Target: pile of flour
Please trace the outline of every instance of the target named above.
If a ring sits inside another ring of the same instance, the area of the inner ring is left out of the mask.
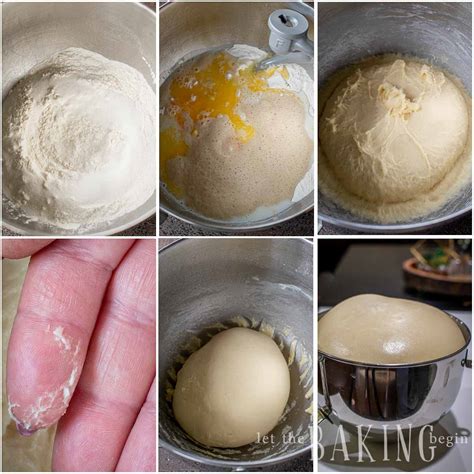
[[[67,229],[87,229],[121,216],[136,209],[151,197],[156,188],[155,127],[155,94],[141,73],[126,64],[109,60],[98,54],[79,48],[69,48],[58,53],[36,66],[12,88],[3,103],[3,191],[17,211],[31,220]]]

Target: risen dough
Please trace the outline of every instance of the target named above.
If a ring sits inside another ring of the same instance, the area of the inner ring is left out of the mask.
[[[205,445],[219,447],[239,447],[253,442],[273,429],[281,416],[289,397],[290,381],[289,371],[284,357],[275,342],[269,337],[254,330],[243,328],[233,328],[218,333],[204,346],[190,356],[178,374],[173,403],[174,414],[180,425],[191,437]]]
[[[320,319],[318,326],[318,345],[320,350],[330,355],[352,361],[377,364],[415,363],[424,362],[446,356],[459,350],[465,343],[464,336],[455,322],[443,312],[431,306],[418,302],[368,294],[353,297],[341,302]]]
[[[429,211],[430,204],[422,199],[446,179],[452,180],[448,190],[435,198],[435,206],[439,206],[450,197],[459,182],[465,183],[469,172],[456,176],[454,180],[448,176],[456,164],[466,153],[469,144],[470,124],[469,107],[464,93],[445,73],[430,66],[414,61],[396,59],[388,62],[383,60],[373,62],[359,68],[336,86],[325,104],[320,120],[321,167],[320,180],[322,191],[349,209],[373,218],[379,221],[399,220]],[[409,203],[404,208],[400,203]]]

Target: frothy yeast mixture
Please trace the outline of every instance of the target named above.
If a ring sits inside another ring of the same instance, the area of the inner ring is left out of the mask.
[[[54,55],[35,67],[11,89],[3,104],[3,192],[20,212],[31,219],[64,228],[87,228],[123,215],[142,205],[156,190],[155,127],[155,94],[140,72],[125,64],[109,60],[98,54],[78,48],[69,48]]]
[[[276,205],[284,201],[300,199],[312,190],[312,174],[310,170],[312,163],[313,142],[311,137],[313,108],[312,80],[302,67],[293,64],[256,71],[255,62],[264,58],[266,53],[256,48],[244,45],[236,45],[230,49],[204,53],[180,65],[168,78],[161,88],[160,133],[160,175],[162,184],[177,198],[193,210],[207,217],[224,220],[251,214],[259,208]]]
[[[470,99],[459,84],[441,70],[418,61],[389,56],[369,60],[348,72],[342,79],[337,75],[326,85],[327,101],[322,91],[323,107],[319,122],[319,184],[321,191],[342,207],[360,216],[382,223],[390,223],[425,215],[444,205],[469,183],[471,172],[471,132]]]

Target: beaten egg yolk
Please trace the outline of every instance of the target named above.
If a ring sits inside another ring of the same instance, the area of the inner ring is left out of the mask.
[[[166,108],[166,112],[175,118],[178,128],[167,128],[160,133],[160,169],[161,179],[172,193],[178,197],[182,197],[183,192],[168,179],[167,167],[169,160],[179,156],[186,156],[189,147],[184,140],[184,130],[189,131],[193,137],[199,136],[199,125],[208,119],[214,119],[221,116],[226,116],[236,132],[238,139],[244,144],[254,137],[254,128],[239,115],[237,111],[242,91],[246,90],[252,93],[274,92],[285,93],[286,91],[269,87],[267,81],[277,70],[284,79],[288,79],[288,72],[285,66],[273,67],[258,72],[253,65],[239,70],[237,60],[227,52],[218,52],[204,68],[182,69],[172,80],[169,87],[170,104]]]

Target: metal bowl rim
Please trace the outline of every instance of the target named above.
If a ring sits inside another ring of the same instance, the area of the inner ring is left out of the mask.
[[[11,232],[24,236],[89,236],[101,236],[99,235],[109,236],[129,229],[143,222],[155,214],[156,214],[156,204],[146,212],[124,224],[116,227],[96,232],[83,232],[79,233],[75,232],[69,233],[48,233],[36,230],[27,230],[23,228],[18,228],[2,217],[2,225]]]
[[[455,212],[442,217],[437,218],[412,224],[367,224],[331,216],[318,211],[318,216],[323,222],[342,227],[347,229],[360,231],[368,233],[370,232],[379,233],[403,233],[409,231],[418,231],[430,229],[450,222],[461,217],[466,214],[472,212],[472,204],[469,204],[465,207]]]
[[[138,7],[152,14],[152,16],[156,17],[156,12],[150,8],[140,2],[134,1],[130,1],[132,2],[126,2],[135,7]],[[3,2],[0,6],[3,9],[8,8],[6,9],[11,8],[10,6],[15,4],[16,2]]]
[[[366,363],[355,361],[345,359],[330,355],[325,352],[318,349],[318,360],[325,359],[329,359],[338,362],[354,366],[371,368],[384,369],[411,368],[425,366],[435,364],[449,359],[458,355],[467,349],[471,341],[471,332],[468,326],[462,321],[456,317],[445,311],[441,310],[456,323],[459,328],[464,328],[467,332],[465,344],[458,350],[448,355],[427,361],[417,363],[389,364],[384,364]],[[318,312],[318,321],[329,312],[329,310]]]
[[[159,441],[160,446],[186,459],[204,464],[215,466],[242,467],[247,467],[252,468],[260,466],[276,464],[282,462],[290,460],[303,454],[311,449],[312,445],[311,441],[303,447],[298,449],[294,452],[256,461],[231,461],[217,460],[212,458],[208,458],[200,455],[189,452],[170,444],[160,436]]]
[[[183,222],[203,229],[228,233],[236,233],[268,229],[281,224],[297,217],[304,213],[311,211],[314,207],[314,199],[309,204],[299,211],[294,213],[290,216],[276,220],[270,223],[253,224],[246,224],[240,225],[235,223],[222,221],[222,222],[214,221],[216,222],[203,222],[185,217],[176,212],[160,202],[160,210],[169,216],[176,218]]]

